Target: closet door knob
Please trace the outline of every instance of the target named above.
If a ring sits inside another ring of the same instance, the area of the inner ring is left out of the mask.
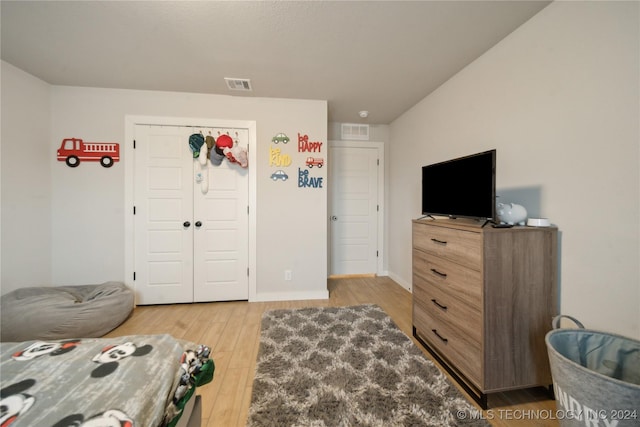
[[[201,221],[197,221],[196,223],[195,221],[195,226],[198,228],[202,226],[202,222]]]
[[[189,221],[185,221],[183,224],[184,227],[186,228],[190,227],[191,223]]]

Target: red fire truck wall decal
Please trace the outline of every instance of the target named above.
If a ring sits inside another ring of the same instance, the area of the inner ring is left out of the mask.
[[[321,168],[324,164],[324,158],[308,157],[307,158],[305,162],[308,167],[311,168],[315,166],[319,168]]]
[[[64,138],[57,152],[57,161],[65,161],[68,166],[74,168],[84,161],[99,161],[102,166],[106,168],[113,166],[114,162],[118,162],[120,159],[119,143],[107,142],[85,142],[79,138]]]

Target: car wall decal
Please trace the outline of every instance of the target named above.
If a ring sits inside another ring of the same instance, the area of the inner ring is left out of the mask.
[[[282,170],[278,170],[273,173],[272,173],[270,178],[274,181],[276,181],[280,180],[284,182],[285,181],[288,179],[288,175]]]
[[[280,143],[287,144],[290,140],[290,139],[286,134],[282,133],[279,133],[272,138],[272,142],[276,144]]]

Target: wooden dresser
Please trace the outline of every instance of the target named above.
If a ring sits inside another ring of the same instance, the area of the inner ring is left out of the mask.
[[[437,220],[414,220],[412,225],[413,253],[413,334],[443,365],[466,390],[486,409],[488,393],[537,386],[548,386],[552,383],[544,337],[551,328],[551,320],[557,313],[557,229],[553,227],[540,228],[528,227],[494,228],[460,220]]]

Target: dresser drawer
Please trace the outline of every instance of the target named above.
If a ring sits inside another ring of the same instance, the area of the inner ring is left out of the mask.
[[[479,271],[481,268],[481,234],[477,232],[468,231],[436,226],[432,226],[422,223],[414,223],[413,228],[413,247],[439,257],[441,257]]]
[[[477,387],[481,387],[482,375],[482,354],[480,345],[476,342],[472,340],[468,340],[467,337],[435,319],[426,311],[422,309],[421,304],[414,304],[414,326],[419,336],[424,340],[462,374]]]
[[[456,298],[468,306],[474,306],[480,311],[482,307],[482,275],[480,271],[464,267],[451,261],[428,254],[419,250],[413,249],[413,269],[414,275],[425,281],[431,286],[440,290]],[[414,287],[416,280],[414,279]]]
[[[431,285],[416,275],[414,278],[414,300],[419,304],[421,309],[427,312],[434,319],[446,325],[451,329],[457,331],[455,335],[464,335],[468,341],[472,341],[479,347],[482,335],[482,317],[478,302],[466,303],[443,291]]]

